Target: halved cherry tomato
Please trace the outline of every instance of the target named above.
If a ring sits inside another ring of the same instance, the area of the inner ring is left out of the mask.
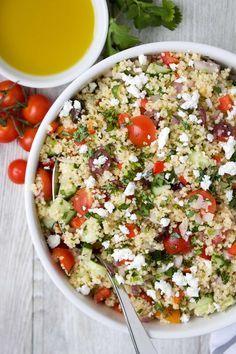
[[[50,134],[54,133],[57,129],[59,125],[60,124],[56,121],[53,121],[50,125],[50,129],[49,134]]]
[[[211,256],[206,254],[206,245],[204,245],[202,249],[202,254],[201,252],[200,257],[206,259],[207,260],[211,260]]]
[[[23,184],[25,179],[25,175],[27,163],[27,161],[22,159],[18,159],[11,162],[8,167],[8,175],[10,180],[14,183],[19,184]]]
[[[56,248],[54,248],[52,252],[52,255],[55,260],[59,260],[61,266],[68,274],[70,271],[75,263],[74,257],[70,250],[66,248],[58,247]]]
[[[37,132],[38,128],[28,127],[27,127],[24,132],[23,136],[20,136],[18,139],[19,144],[24,150],[29,152],[31,148],[33,141]]]
[[[15,104],[20,103],[24,102],[25,98],[23,88],[18,84],[8,80],[0,82],[0,107],[7,107],[17,105]]]
[[[75,217],[71,220],[70,225],[71,227],[77,229],[75,228],[80,228],[82,225],[86,220],[87,219],[83,217],[79,217],[77,216]]]
[[[211,158],[217,162],[217,164],[221,163],[222,158],[221,155],[215,155]]]
[[[161,58],[164,64],[168,65],[169,67],[169,65],[175,63],[173,64],[178,64],[179,62],[179,60],[169,52],[164,52],[166,53],[161,53]]]
[[[158,174],[163,172],[165,167],[164,161],[158,161],[154,164],[153,168],[153,172],[154,174]]]
[[[85,215],[92,206],[94,199],[92,194],[92,192],[85,188],[81,188],[83,189],[78,190],[75,195],[72,199],[72,204],[74,208],[81,216]]]
[[[45,200],[47,201],[51,199],[52,197],[52,176],[51,172],[42,168],[38,168],[37,175],[40,177],[42,185],[42,192]]]
[[[180,310],[175,310],[170,307],[166,309],[165,308],[164,315],[165,320],[166,320],[171,323],[176,324],[180,323],[181,322],[180,320],[181,314]]]
[[[37,124],[42,121],[52,104],[52,101],[47,97],[43,95],[39,94],[37,94],[29,96],[28,100],[27,105],[26,107],[22,109],[22,117],[27,121],[34,125]]]
[[[140,113],[143,115],[144,114],[146,110],[146,106],[148,102],[148,99],[147,98],[143,98],[142,100],[141,98],[140,105]]]
[[[94,299],[96,303],[99,303],[104,301],[111,296],[112,292],[111,289],[105,287],[101,287],[103,288],[100,288],[95,292]]]
[[[188,197],[188,199],[195,195],[201,195],[204,199],[209,200],[210,204],[211,203],[208,207],[207,212],[215,214],[217,206],[216,204],[216,200],[209,192],[199,189],[201,190],[195,190],[189,193],[187,197]]]
[[[227,249],[227,251],[230,255],[235,256],[236,256],[236,243],[234,243],[231,247]]]
[[[180,183],[184,185],[185,187],[187,184],[187,182],[185,178],[183,177],[185,176],[179,176],[179,178],[178,178]]]
[[[150,145],[156,138],[157,134],[157,131],[155,126],[152,120],[148,117],[144,115],[140,115],[135,117],[131,119],[131,123],[128,127],[128,136],[132,143],[138,147],[142,147],[146,145]]]
[[[124,118],[128,118],[130,117],[129,113],[122,113],[118,115],[118,123],[120,126],[124,124],[125,124],[126,119]]]
[[[192,250],[192,246],[189,238],[187,241],[185,240],[179,235],[179,237],[180,238],[169,235],[163,241],[164,246],[165,250],[168,254],[175,254],[182,253],[184,254],[189,252]]]
[[[125,225],[129,231],[129,234],[126,236],[129,238],[135,238],[133,237],[137,236],[137,234],[139,230],[139,228],[137,227],[138,226],[132,223],[128,223]]]
[[[12,117],[8,117],[5,121],[5,115],[2,111],[2,113],[0,113],[0,118],[5,122],[4,127],[1,123],[0,126],[0,143],[7,143],[12,141],[16,139],[19,135],[15,127]],[[15,125],[16,123],[19,127],[19,123],[15,121]]]
[[[88,121],[87,126],[88,132],[91,136],[92,135],[96,133],[96,131],[93,126],[93,122],[92,121]]]
[[[223,112],[225,113],[231,109],[233,105],[233,101],[229,95],[226,95],[219,98],[219,104],[218,108]]]

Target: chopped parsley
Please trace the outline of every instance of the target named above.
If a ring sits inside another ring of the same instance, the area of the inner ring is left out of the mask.
[[[106,110],[100,113],[104,114],[103,115],[106,121],[107,125],[107,130],[108,132],[113,130],[114,129],[118,127],[118,124],[117,119],[118,115],[117,111],[113,108],[111,108]]]
[[[79,143],[86,139],[89,135],[87,127],[83,125],[80,125],[77,130],[74,134],[74,140]]]

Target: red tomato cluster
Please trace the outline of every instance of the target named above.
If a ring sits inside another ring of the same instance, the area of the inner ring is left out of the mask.
[[[18,138],[19,145],[26,151],[29,152],[38,129],[38,125],[40,124],[52,103],[48,97],[40,94],[28,94],[22,86],[9,80],[0,82],[0,143],[9,143]],[[26,160],[18,159],[9,164],[8,170],[8,175],[12,182],[19,184],[24,183],[25,173],[27,161]]]

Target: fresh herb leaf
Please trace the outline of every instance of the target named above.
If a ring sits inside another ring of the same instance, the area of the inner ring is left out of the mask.
[[[222,92],[221,88],[217,86],[213,86],[213,91],[214,93],[218,93],[218,94]]]
[[[229,203],[229,208],[234,209],[236,209],[236,190],[234,190],[233,194],[233,198],[232,199]]]
[[[107,125],[107,130],[108,132],[113,130],[114,129],[118,127],[117,121],[117,117],[118,115],[117,111],[112,108],[107,110],[106,110],[100,113],[104,114],[103,115],[106,121]]]
[[[150,215],[150,210],[153,209],[154,205],[150,195],[147,193],[142,193],[138,195],[136,195],[136,199],[137,203],[139,209],[137,210],[137,214],[142,216],[147,217]]]
[[[80,125],[77,130],[74,134],[74,139],[76,142],[80,142],[87,138],[89,135],[87,127],[83,125]]]
[[[172,267],[170,268],[166,271],[163,273],[169,278],[171,278],[173,275],[177,270],[177,268],[176,267]]]

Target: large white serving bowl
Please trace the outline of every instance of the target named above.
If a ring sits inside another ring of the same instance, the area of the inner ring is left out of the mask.
[[[107,2],[106,0],[92,0],[94,11],[95,24],[94,27],[94,36],[89,48],[81,59],[77,61],[74,65],[63,71],[56,74],[50,75],[40,76],[28,74],[17,69],[10,65],[0,57],[0,74],[13,81],[16,82],[16,81],[22,85],[35,88],[46,88],[59,86],[70,82],[76,78],[82,73],[95,63],[102,51],[105,43],[108,30],[108,24],[109,20]],[[76,38],[74,38],[74,42],[76,46]],[[43,53],[42,55],[47,55],[47,53]]]
[[[34,180],[39,158],[39,153],[45,138],[47,125],[54,120],[64,102],[72,97],[76,92],[101,75],[119,61],[129,58],[136,57],[140,54],[149,54],[168,51],[187,51],[200,53],[213,59],[228,67],[236,68],[236,55],[221,49],[207,45],[188,42],[158,42],[143,45],[126,50],[104,60],[92,67],[71,83],[57,99],[52,106],[43,121],[39,129],[35,139],[29,156],[25,184],[25,202],[27,219],[33,243],[39,257],[44,267],[55,284],[74,305],[89,316],[109,326],[119,330],[127,332],[127,329],[123,317],[112,310],[102,305],[96,305],[91,298],[78,294],[70,285],[66,277],[54,262],[51,257],[40,228],[31,187]],[[172,324],[165,324],[154,321],[145,325],[151,337],[156,338],[181,338],[202,335],[221,328],[236,322],[236,306],[234,306],[224,313],[219,313],[212,315],[207,318],[196,318],[185,324],[174,325]]]

